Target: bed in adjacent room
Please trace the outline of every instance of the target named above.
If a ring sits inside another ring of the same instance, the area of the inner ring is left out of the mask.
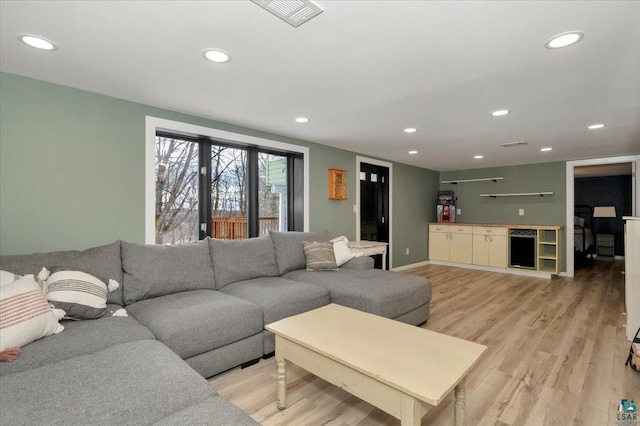
[[[575,261],[576,265],[584,265],[593,259],[593,255],[595,252],[595,238],[592,230],[593,222],[593,207],[586,205],[574,205],[574,241]]]

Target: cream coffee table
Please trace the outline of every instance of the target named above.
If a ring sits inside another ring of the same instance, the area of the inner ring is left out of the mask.
[[[290,361],[299,366],[401,420],[402,426],[418,425],[430,407],[437,406],[455,386],[455,425],[466,425],[464,378],[486,349],[485,346],[338,305],[332,304],[278,321],[265,327],[276,335],[277,389],[278,409],[284,409],[286,404],[286,362]]]

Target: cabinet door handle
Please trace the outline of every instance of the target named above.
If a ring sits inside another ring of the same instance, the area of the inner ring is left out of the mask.
[[[487,233],[491,233],[493,231],[491,229],[487,229],[486,231]]]

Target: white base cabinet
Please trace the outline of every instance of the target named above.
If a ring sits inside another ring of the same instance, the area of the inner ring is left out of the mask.
[[[429,225],[429,259],[436,262],[455,263],[461,266],[468,265],[474,265],[480,268],[492,268],[505,269],[515,273],[537,276],[543,275],[548,278],[559,273],[561,266],[561,226],[533,225],[484,225],[480,224],[434,223]],[[533,247],[536,266],[528,273],[521,268],[509,267],[509,234],[515,230],[534,230],[534,237],[538,243]]]
[[[499,268],[507,268],[507,229],[503,227],[483,227],[473,226],[473,243],[472,248],[474,265],[498,267]]]
[[[430,225],[429,230],[429,251],[430,259],[442,261],[449,261],[449,225]]]
[[[640,326],[640,217],[622,217],[626,221],[625,226],[625,294],[626,316],[627,322],[626,329],[627,339],[631,341]]]
[[[449,260],[452,262],[467,264],[472,264],[472,227],[468,226],[450,225],[450,245],[449,250],[450,256]]]
[[[429,228],[429,249],[430,259],[448,262],[453,262],[465,264],[472,264],[472,227],[452,224],[431,224]]]

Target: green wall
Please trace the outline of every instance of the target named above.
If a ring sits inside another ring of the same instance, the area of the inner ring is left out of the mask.
[[[440,184],[440,190],[453,190],[457,198],[456,208],[462,209],[462,214],[457,217],[455,221],[463,223],[510,224],[554,225],[563,226],[564,246],[566,250],[566,234],[564,230],[566,218],[566,162],[554,162],[534,164],[454,171],[440,172],[440,181],[498,177],[505,178],[496,182],[475,182],[454,184]],[[526,193],[528,192],[553,192],[553,195],[537,196],[491,197],[479,197],[483,193]],[[566,271],[566,254],[563,254],[563,265],[562,270]],[[519,216],[519,209],[524,209],[524,216]]]
[[[351,239],[355,238],[355,153],[136,103],[0,72],[0,255],[56,250],[83,249],[120,239],[140,243],[144,242],[144,186],[145,116],[152,116],[310,147],[310,230],[328,229],[332,235],[345,235]],[[433,207],[438,186],[437,172],[394,163],[394,267],[427,260],[427,223],[436,219]],[[327,168],[347,169],[347,201],[327,200]],[[404,254],[407,246],[411,253],[410,257]]]
[[[428,258],[428,224],[436,220],[436,213],[438,172],[428,170],[397,163],[393,169],[393,183],[395,190],[393,196],[393,239],[399,242],[393,247],[394,265],[397,266],[421,262]],[[416,181],[426,182],[426,185],[416,185]],[[409,248],[410,255],[406,255],[406,248]],[[421,220],[427,216],[428,221]],[[433,181],[436,186],[429,185]],[[401,246],[400,242],[406,243]]]

